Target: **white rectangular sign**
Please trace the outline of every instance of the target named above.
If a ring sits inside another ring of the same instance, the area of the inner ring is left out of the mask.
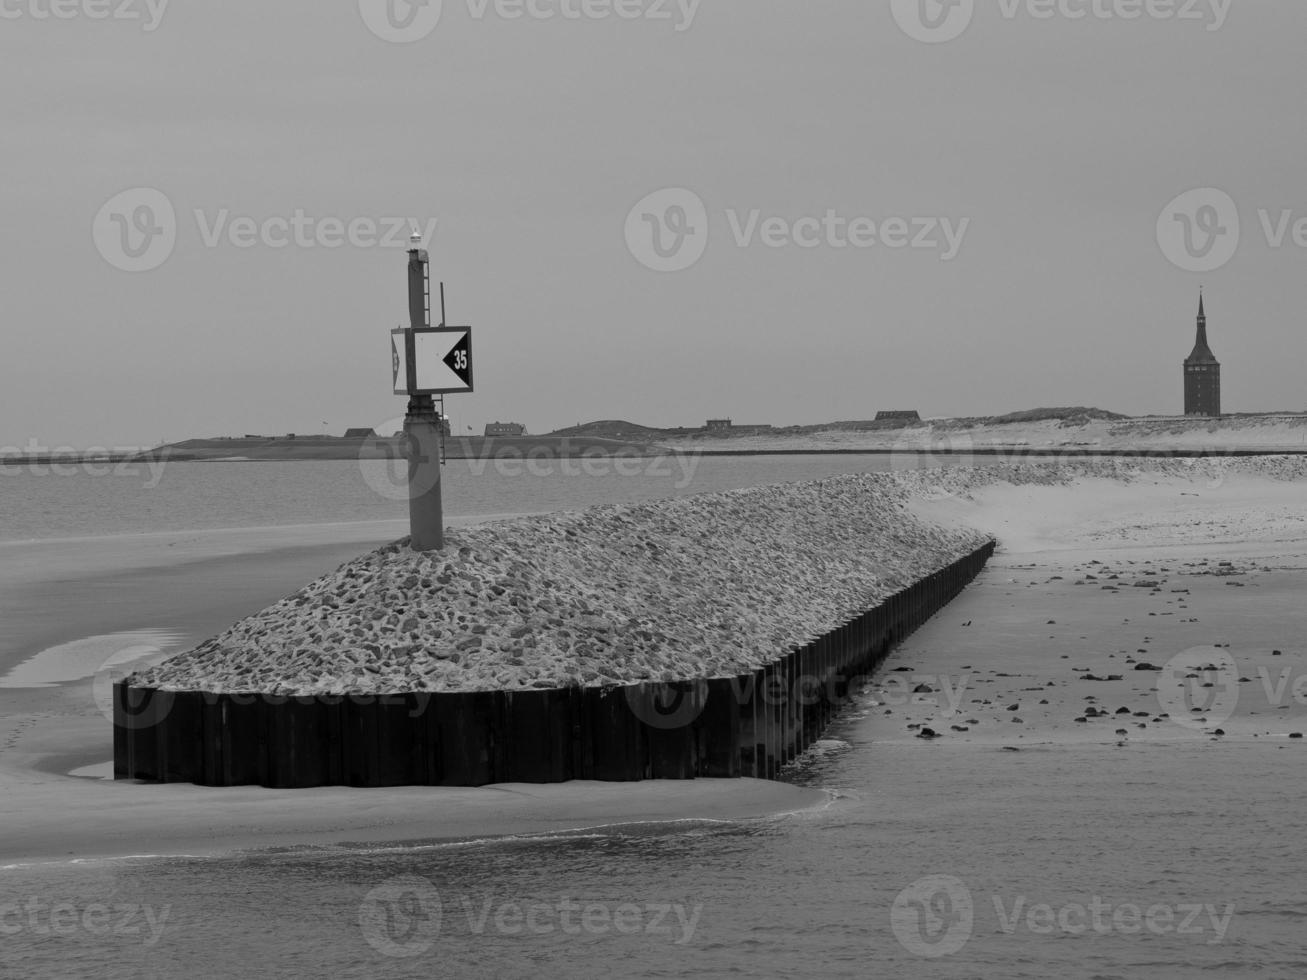
[[[392,364],[395,394],[406,395],[469,393],[473,391],[471,327],[435,327],[392,331]]]

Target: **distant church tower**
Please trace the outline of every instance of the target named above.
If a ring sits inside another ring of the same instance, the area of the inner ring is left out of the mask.
[[[1221,415],[1220,380],[1220,365],[1208,344],[1204,300],[1200,290],[1200,302],[1197,320],[1197,338],[1194,348],[1184,362],[1184,411],[1186,416],[1203,416],[1216,417]]]

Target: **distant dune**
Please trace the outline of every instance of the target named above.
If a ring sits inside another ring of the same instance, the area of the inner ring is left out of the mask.
[[[1218,452],[1307,451],[1307,413],[1229,414],[1218,419],[1182,417],[1131,417],[1091,407],[1035,409],[998,416],[897,421],[840,421],[808,426],[738,426],[726,431],[697,428],[658,428],[621,420],[594,421],[539,436],[504,437],[456,436],[446,440],[446,456],[455,459],[520,458],[571,458],[583,456],[655,456],[675,452],[742,453],[848,451],[943,453],[1056,450]],[[194,439],[162,446],[141,453],[115,454],[114,459],[166,459],[174,461],[263,461],[393,459],[404,455],[398,437],[305,436]],[[0,464],[49,463],[52,457],[0,457]],[[56,462],[76,462],[84,456],[61,453]]]
[[[948,453],[952,452],[1017,450],[1152,451],[1258,451],[1307,450],[1307,413],[1230,415],[1219,418],[1159,417],[1134,418],[1094,408],[1056,408],[1025,411],[1002,416],[937,419],[909,423],[857,421],[761,430],[756,427],[731,432],[679,429],[656,429],[617,422],[592,423],[567,432],[638,430],[675,449],[720,452],[853,451],[862,450]]]

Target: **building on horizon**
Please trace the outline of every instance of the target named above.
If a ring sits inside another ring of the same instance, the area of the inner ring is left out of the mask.
[[[1220,366],[1208,343],[1204,297],[1200,289],[1200,301],[1197,322],[1197,333],[1195,346],[1184,362],[1184,415],[1189,416],[1219,417],[1221,413],[1221,389]]]
[[[498,421],[485,425],[484,437],[508,437],[525,436],[527,433],[525,424],[519,423],[502,423]]]

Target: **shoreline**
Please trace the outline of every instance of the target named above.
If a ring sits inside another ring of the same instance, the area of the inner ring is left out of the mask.
[[[1115,711],[1120,705],[1154,713],[1128,742],[1134,752],[1204,749],[1213,735],[1156,726],[1155,673],[1140,679],[1124,670],[1124,658],[1143,646],[1159,664],[1194,642],[1228,642],[1256,680],[1258,667],[1307,671],[1303,617],[1296,598],[1307,585],[1307,523],[1301,483],[1244,472],[1241,464],[1209,487],[1204,472],[1150,474],[1130,480],[1076,478],[1069,483],[965,486],[938,479],[946,494],[908,504],[915,514],[947,525],[971,527],[997,534],[1001,548],[979,580],[896,651],[876,678],[883,682],[900,665],[938,678],[970,674],[976,686],[963,710],[981,722],[968,733],[955,733],[930,705],[846,718],[868,741],[859,751],[1005,753],[1010,748],[1076,753],[1115,750],[1115,719],[1076,723],[1089,693]],[[149,785],[61,775],[82,765],[102,765],[112,756],[111,727],[95,706],[87,680],[43,689],[0,689],[0,822],[20,829],[0,840],[0,864],[160,852],[221,853],[265,847],[375,842],[446,841],[457,838],[534,834],[607,824],[695,819],[749,819],[829,805],[829,794],[789,784],[737,780],[487,787],[479,789],[323,790],[204,789],[186,784]],[[1174,580],[1160,592],[1120,585],[1118,593],[1075,583],[1090,561],[1112,562],[1117,575],[1199,560],[1239,564],[1243,588],[1230,587],[1223,575]],[[1290,750],[1289,725],[1307,725],[1307,708],[1269,715],[1253,702],[1257,715],[1236,715],[1223,740],[1231,750]],[[136,559],[164,562],[144,573],[170,585],[163,598],[181,617],[203,615],[205,598],[195,594],[195,581],[166,574],[176,564],[166,545]],[[225,555],[224,579],[254,579],[267,572],[268,551]],[[27,616],[66,617],[59,601],[37,592]],[[1077,666],[1102,675],[1110,668],[1126,676],[1114,684],[1079,682]],[[947,736],[923,742],[907,726],[940,720]],[[1022,703],[1022,725],[1012,723],[1006,706],[1033,697],[1049,705]],[[1171,588],[1190,588],[1183,617]],[[111,564],[92,575],[107,583],[120,575]],[[266,579],[264,600],[275,600],[282,586]],[[97,613],[86,613],[92,632],[101,632]],[[1053,683],[1038,697],[1020,689]],[[1273,643],[1285,656],[1265,660]]]
[[[817,809],[829,804],[830,794],[781,782],[750,780],[647,781],[639,783],[500,784],[479,788],[429,788],[268,790],[253,786],[215,790],[184,784],[117,783],[64,776],[8,787],[24,797],[23,812],[0,804],[0,814],[20,817],[0,842],[0,866],[142,856],[141,840],[148,839],[151,857],[222,856],[287,847],[354,848],[381,845],[430,846],[476,840],[579,833],[594,828],[692,822],[733,822],[780,817]],[[84,805],[99,810],[91,819],[76,810]],[[8,783],[12,774],[0,766],[0,781]]]
[[[43,814],[39,821],[16,822],[0,842],[0,866],[142,856],[142,841],[147,840],[150,857],[225,856],[277,848],[358,848],[379,845],[440,845],[463,841],[574,834],[600,827],[663,825],[684,822],[743,822],[802,813],[830,804],[829,793],[766,780],[645,781],[638,783],[499,784],[475,789],[410,787],[387,789],[326,788],[285,791],[255,787],[208,789],[189,784],[118,783],[63,775],[12,788]],[[98,809],[90,819],[76,810],[82,806]],[[9,781],[10,774],[0,766],[0,780]]]
[[[805,438],[748,436],[735,439],[678,440],[656,450],[632,447],[631,451],[563,455],[513,451],[491,454],[448,454],[447,460],[461,462],[528,462],[590,460],[649,460],[687,457],[694,458],[840,456],[970,457],[1024,459],[1165,458],[1200,459],[1307,455],[1307,445],[1270,443],[1250,445],[1160,445],[1143,448],[1091,447],[1073,444],[1034,446],[1023,443],[986,442],[982,445],[950,444],[954,437],[944,437],[941,445],[893,444],[847,444],[858,440],[840,440],[818,445],[791,446],[789,442],[815,442]],[[161,462],[200,464],[326,462],[357,461],[357,457],[340,455],[288,456],[173,457]],[[57,460],[0,461],[0,466],[24,467],[96,465],[101,459],[71,457]],[[19,539],[1,544],[72,539]],[[281,527],[321,525],[273,525]],[[230,528],[217,528],[208,530],[237,530]],[[510,514],[496,517],[522,516]]]

